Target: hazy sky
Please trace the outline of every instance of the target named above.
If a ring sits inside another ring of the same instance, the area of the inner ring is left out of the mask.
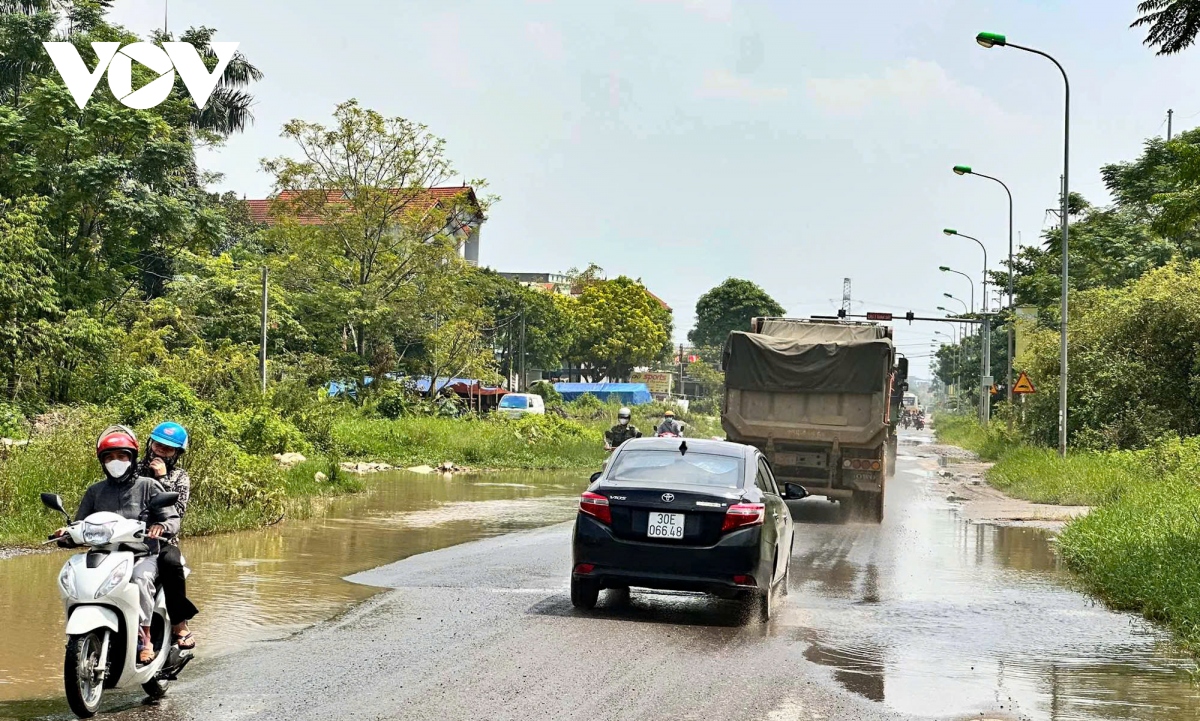
[[[856,310],[935,312],[946,290],[967,299],[967,280],[937,271],[943,263],[978,276],[983,263],[978,245],[940,234],[947,225],[985,240],[992,264],[1007,254],[1006,200],[999,185],[950,173],[959,162],[1006,180],[1015,193],[1017,229],[1033,244],[1050,222],[1061,169],[1063,83],[1052,63],[1015,49],[982,49],[972,39],[981,29],[1006,33],[1011,40],[1052,52],[1063,63],[1072,79],[1072,188],[1097,203],[1107,202],[1097,171],[1102,163],[1134,157],[1145,138],[1165,133],[1166,110],[1174,107],[1176,132],[1200,123],[1200,47],[1175,58],[1156,58],[1128,25],[1135,17],[1136,0],[863,0],[856,2],[700,0],[341,0],[170,0],[170,29],[202,24],[219,29],[218,39],[233,41],[267,76],[256,87],[255,126],[202,161],[225,175],[220,187],[263,198],[272,189],[258,159],[293,151],[278,135],[281,124],[294,117],[326,122],[336,102],[355,97],[365,106],[424,123],[447,140],[449,154],[464,177],[486,177],[499,197],[482,232],[481,263],[505,271],[559,271],[596,262],[610,274],[637,277],[675,309],[677,340],[691,327],[696,298],[731,275],[758,282],[795,316],[836,309],[844,276],[852,279]],[[164,0],[122,0],[113,18],[138,33],[162,26]],[[934,324],[899,325],[896,338],[921,376]]]

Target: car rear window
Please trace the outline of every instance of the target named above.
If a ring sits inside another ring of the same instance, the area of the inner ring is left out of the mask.
[[[523,396],[507,395],[501,399],[499,406],[505,408],[523,409],[528,408],[529,402],[528,398]]]
[[[608,479],[618,481],[651,481],[657,483],[673,483],[738,488],[742,474],[742,459],[732,456],[698,453],[681,454],[676,450],[630,450],[619,454],[608,474]]]

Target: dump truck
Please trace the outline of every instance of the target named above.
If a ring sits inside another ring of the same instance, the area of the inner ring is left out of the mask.
[[[903,394],[907,389],[907,359],[897,358],[890,327],[867,322],[772,318],[753,318],[749,332],[731,331],[721,358],[726,380],[721,419],[728,440],[755,446],[765,454],[778,481],[798,483],[811,493],[851,505],[858,513],[876,522],[882,522],[886,478],[894,473],[896,450],[896,424]]]

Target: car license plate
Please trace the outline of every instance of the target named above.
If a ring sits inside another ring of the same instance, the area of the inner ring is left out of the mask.
[[[648,522],[647,537],[652,538],[682,539],[684,535],[685,514],[676,513],[650,512]]]

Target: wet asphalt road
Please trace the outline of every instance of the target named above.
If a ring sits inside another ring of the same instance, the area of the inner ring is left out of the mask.
[[[769,625],[750,620],[738,604],[680,594],[637,593],[626,599],[602,595],[600,607],[587,614],[572,609],[567,593],[570,523],[516,533],[426,553],[349,577],[351,582],[390,589],[330,620],[284,640],[255,643],[243,651],[195,664],[159,707],[141,707],[135,694],[106,701],[108,719],[169,721],[191,719],[670,719],[862,720],[891,719],[1196,719],[1200,699],[1173,657],[1161,656],[1162,634],[1130,617],[1109,613],[1067,586],[1040,531],[970,525],[958,519],[951,505],[931,494],[928,481],[937,460],[903,447],[897,476],[890,483],[884,525],[849,523],[835,505],[814,498],[792,506],[798,523],[790,592]],[[62,701],[30,704],[17,717],[63,716]]]

